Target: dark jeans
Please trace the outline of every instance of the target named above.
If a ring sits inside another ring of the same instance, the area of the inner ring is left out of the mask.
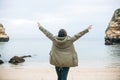
[[[69,67],[61,67],[63,68],[59,67],[55,67],[58,78],[58,80],[67,80],[67,76],[69,69]]]

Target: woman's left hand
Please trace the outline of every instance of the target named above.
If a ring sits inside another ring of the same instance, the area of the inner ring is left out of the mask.
[[[89,25],[88,28],[88,30],[92,29],[92,25]]]

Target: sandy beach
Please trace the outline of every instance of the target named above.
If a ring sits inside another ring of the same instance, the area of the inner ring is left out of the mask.
[[[39,67],[41,68],[37,67],[21,68],[10,68],[0,67],[0,80],[57,80],[56,72],[55,71],[53,66],[51,67],[52,66],[48,67],[50,66],[46,67]],[[120,80],[120,69],[118,68],[86,68],[74,67],[76,68],[71,68],[68,75],[68,80]]]

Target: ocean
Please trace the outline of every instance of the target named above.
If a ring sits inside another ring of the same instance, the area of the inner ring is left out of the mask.
[[[5,67],[18,67],[26,67],[35,66],[37,65],[38,67],[43,65],[46,66],[50,65],[49,62],[49,53],[51,48],[52,42],[47,38],[43,38],[37,37],[35,38],[12,38],[7,42],[0,42],[0,50],[1,58],[4,62],[4,64],[0,65],[0,66]],[[120,45],[104,45],[104,38],[83,38],[85,37],[81,38],[74,43],[78,56],[79,60],[79,66],[77,67],[90,67],[94,68],[99,67],[109,67],[120,68]],[[9,61],[11,57],[16,56],[23,56],[25,55],[31,55],[32,57],[25,58],[26,61],[17,65],[13,65],[7,62]]]

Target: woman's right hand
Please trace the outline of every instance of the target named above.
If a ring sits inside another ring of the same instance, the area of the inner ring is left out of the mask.
[[[38,27],[41,27],[41,25],[38,21],[37,23]]]

